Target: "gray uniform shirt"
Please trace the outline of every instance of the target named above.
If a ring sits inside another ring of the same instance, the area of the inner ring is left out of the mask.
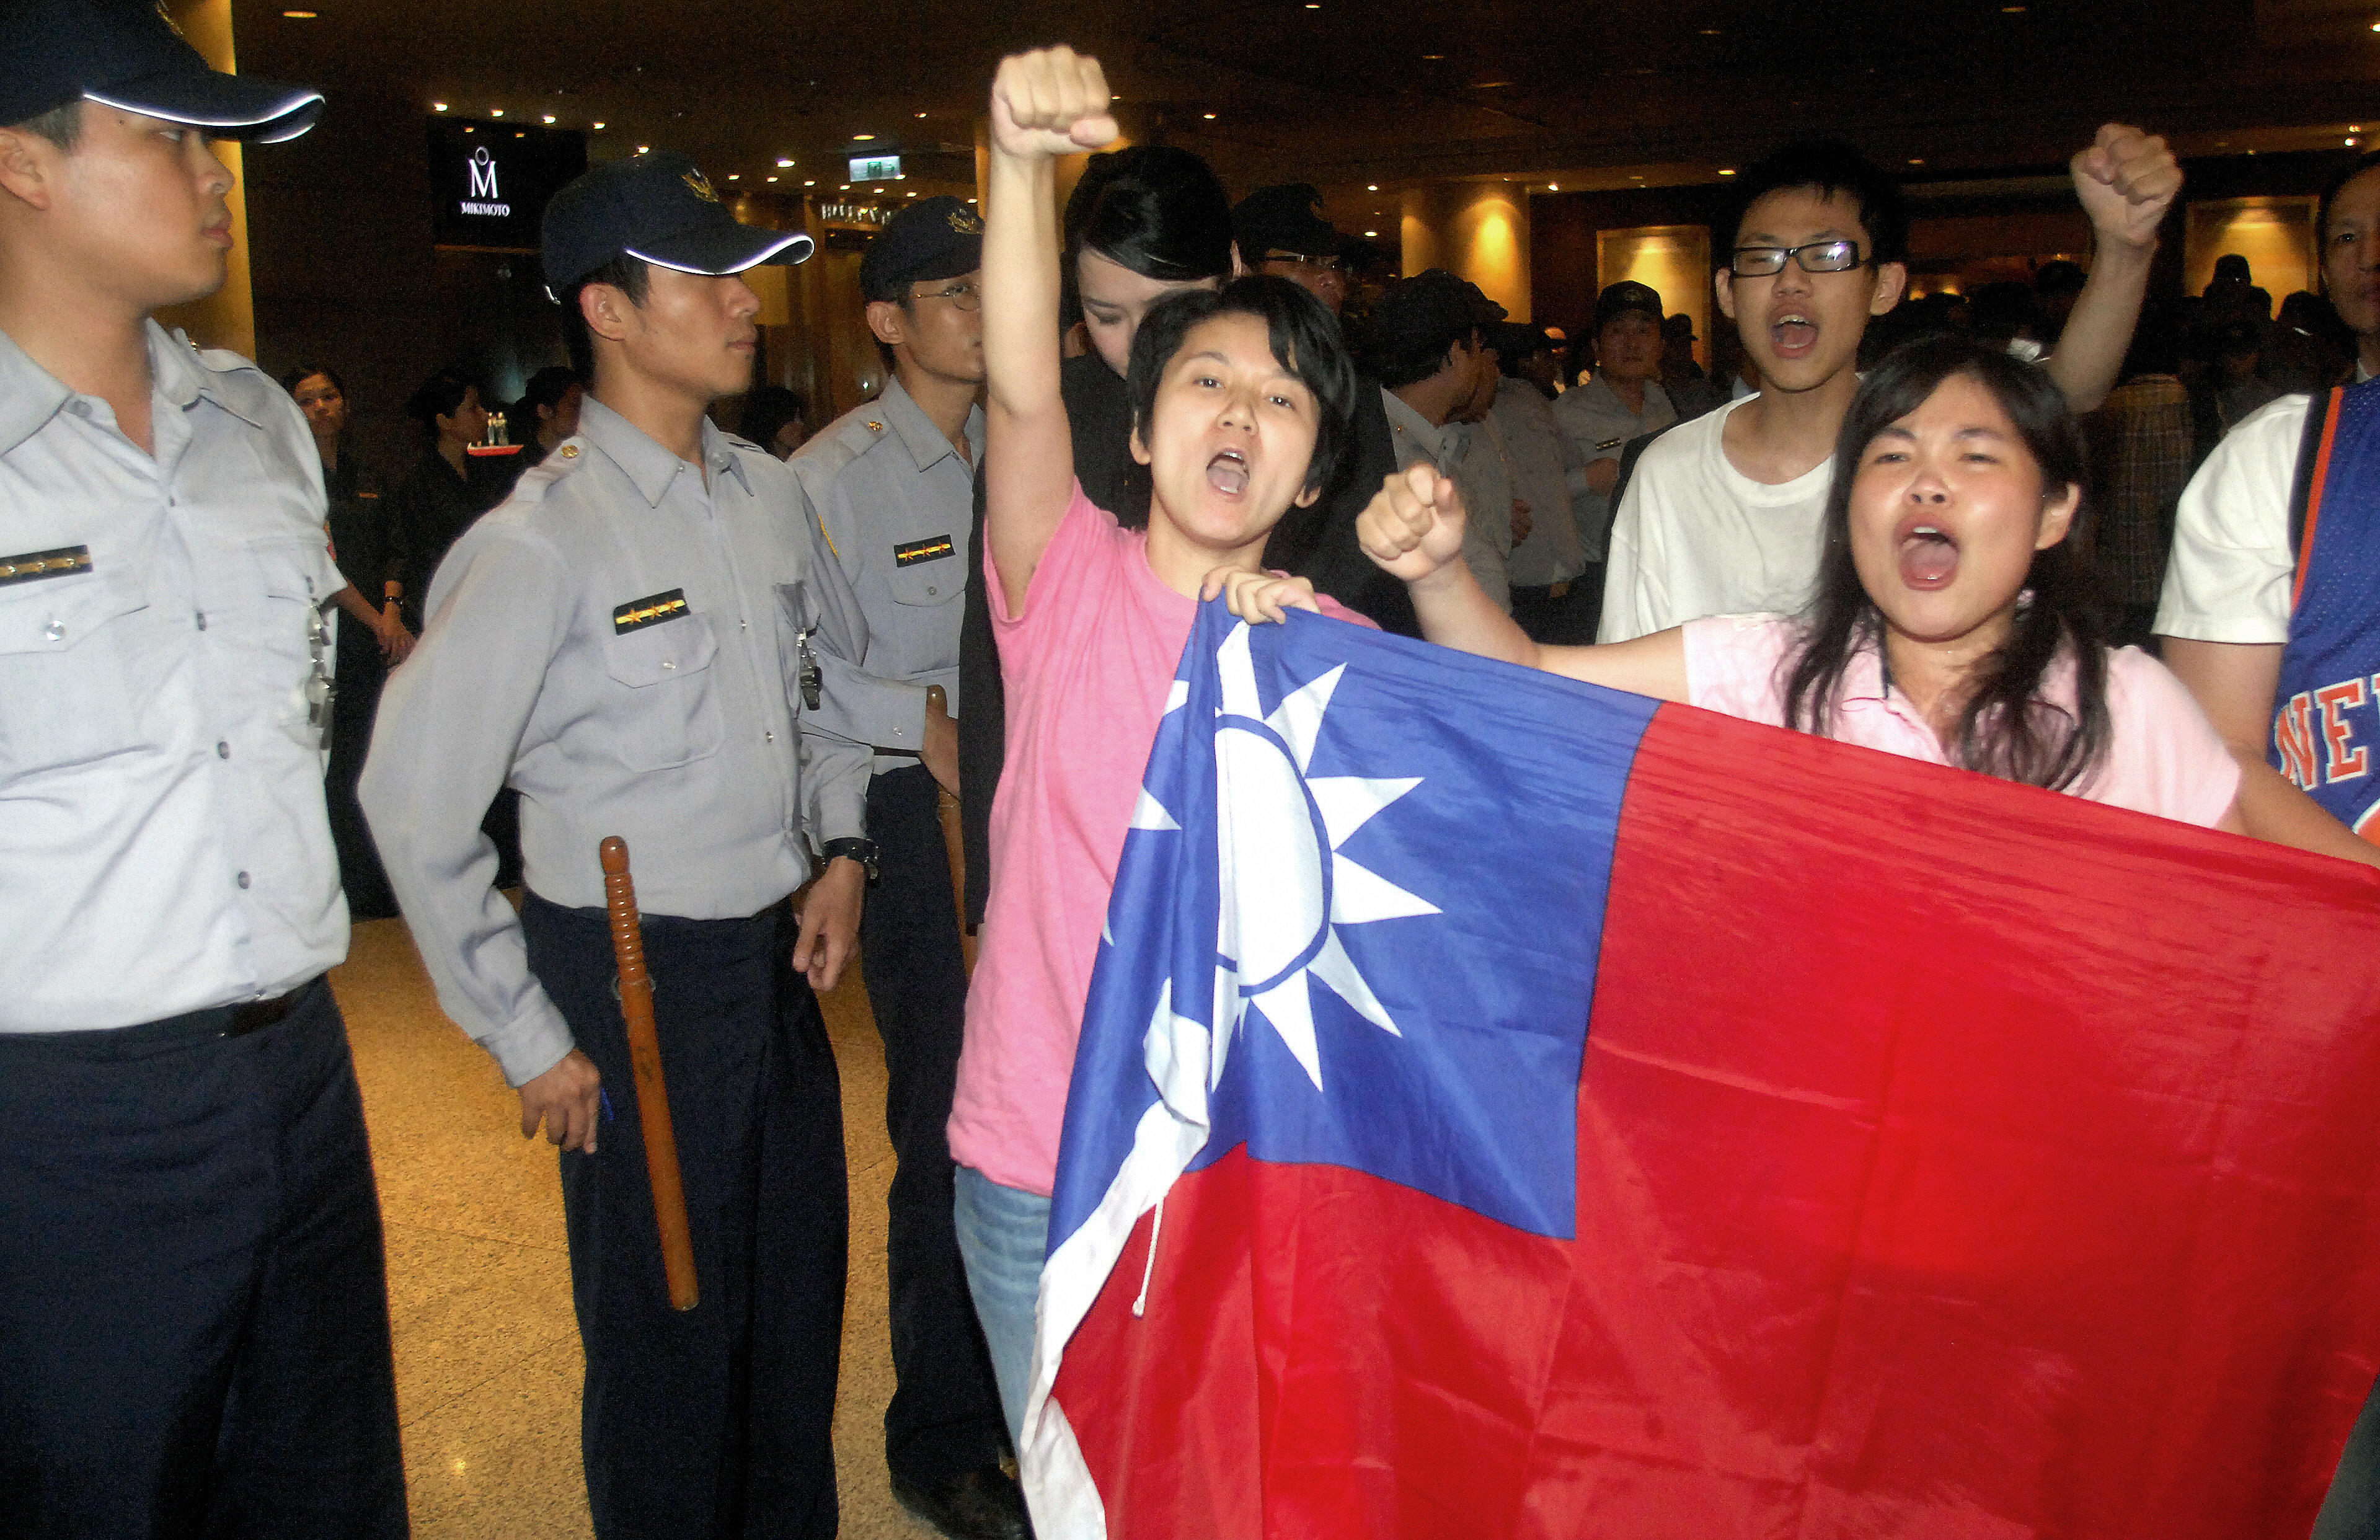
[[[574,1044],[558,1011],[528,971],[517,917],[492,883],[497,857],[479,823],[500,785],[518,788],[526,884],[558,905],[596,908],[605,902],[597,847],[610,834],[627,841],[641,910],[697,919],[749,916],[784,897],[808,878],[805,829],[820,843],[863,833],[868,750],[797,718],[799,632],[817,624],[849,596],[840,568],[819,555],[814,526],[790,471],[764,451],[702,425],[703,473],[591,398],[575,436],[524,477],[511,499],[476,522],[444,559],[432,584],[422,641],[386,685],[360,792],[373,834],[443,1009],[495,1056],[516,1086],[552,1066]],[[810,639],[816,649],[836,634],[831,625]]]
[[[1500,428],[1515,495],[1529,503],[1532,527],[1527,539],[1515,545],[1507,558],[1507,575],[1513,587],[1542,588],[1579,576],[1585,566],[1573,517],[1567,478],[1576,456],[1556,422],[1551,403],[1528,381],[1508,376],[1501,380],[1490,417]]]
[[[1601,459],[1620,460],[1628,441],[1670,426],[1679,419],[1664,388],[1657,382],[1645,382],[1642,411],[1630,411],[1609,382],[1598,375],[1565,393],[1551,407],[1557,422],[1572,444],[1573,464],[1580,468],[1572,479],[1573,509],[1584,559],[1590,564],[1605,562],[1612,512],[1608,494],[1593,491],[1585,481],[1584,468]]]
[[[109,1028],[283,993],[345,958],[349,926],[323,810],[323,732],[310,718],[308,683],[330,665],[327,636],[313,641],[317,603],[345,586],[327,553],[321,462],[295,403],[247,359],[227,352],[199,352],[151,323],[152,455],[124,437],[106,401],[69,391],[0,333],[0,1033]]]
[[[878,770],[913,764],[923,737],[927,687],[943,686],[951,716],[960,712],[959,648],[973,504],[974,465],[981,461],[985,420],[980,407],[971,408],[964,430],[971,451],[965,460],[895,378],[875,401],[856,408],[808,441],[789,463],[808,499],[829,551],[849,580],[868,624],[862,678],[837,681],[837,726],[878,748]]]

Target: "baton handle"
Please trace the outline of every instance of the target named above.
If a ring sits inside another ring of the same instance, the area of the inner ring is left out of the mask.
[[[671,1303],[679,1312],[694,1309],[699,1297],[684,1191],[652,1007],[652,985],[645,962],[640,923],[626,845],[619,836],[605,837],[599,847],[624,1016],[657,1223]]]

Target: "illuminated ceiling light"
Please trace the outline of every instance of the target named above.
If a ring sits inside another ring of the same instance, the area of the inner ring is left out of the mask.
[[[873,140],[877,136],[871,134],[856,134],[853,136],[854,142],[862,142]]]
[[[544,124],[551,125],[556,123],[557,119],[554,115],[543,115],[542,121]]]
[[[850,190],[850,184],[841,184],[840,190],[847,191]]]
[[[1731,176],[1737,175],[1735,168],[1721,168],[1718,171],[1718,175],[1723,176]]]
[[[590,127],[595,130],[602,130],[607,127],[606,123],[599,121],[593,123]]]
[[[1441,61],[1447,56],[1441,54],[1426,54],[1420,56],[1426,61]]]
[[[504,115],[504,109],[499,108],[491,109],[491,115],[496,117],[501,117]]]
[[[1925,163],[1923,157],[1912,157],[1908,159],[1907,164],[1912,165],[1922,165]]]
[[[1364,233],[1366,238],[1378,238],[1378,231],[1368,230]]]
[[[793,166],[795,163],[794,158],[786,157],[777,159],[776,164],[781,169]]]
[[[770,183],[774,183],[778,181],[778,177],[774,176],[770,176],[765,180]]]
[[[1559,185],[1550,183],[1549,182],[1548,190],[1551,192],[1559,192]]]
[[[809,180],[805,180],[803,184],[806,187],[810,187],[815,185],[814,179]]]
[[[1699,34],[1707,37],[1715,37],[1722,35],[1719,29],[1712,28],[1699,29]]]
[[[2013,15],[2023,14],[2027,7],[2022,5],[2001,6],[2002,14]]]
[[[449,108],[449,104],[443,102],[433,103],[433,110],[439,112],[446,112]]]
[[[282,14],[285,18],[298,19],[312,19],[317,18],[319,13],[308,10],[285,10]]]
[[[912,190],[905,195],[911,198],[915,198],[918,196],[917,191]]]
[[[731,180],[740,179],[740,174],[728,174],[726,179]],[[770,180],[775,180],[772,176]]]
[[[1209,112],[1202,115],[1205,119],[1209,120],[1214,120],[1217,116],[1216,113]]]
[[[1377,192],[1380,189],[1378,185],[1367,185],[1367,191]]]
[[[914,115],[917,119],[924,119],[929,115],[925,112],[920,111]]]
[[[645,154],[650,152],[650,146],[639,144],[637,152],[640,155]]]

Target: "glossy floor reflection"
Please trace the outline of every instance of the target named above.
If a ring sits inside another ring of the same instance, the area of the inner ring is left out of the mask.
[[[489,1058],[440,1013],[401,921],[358,924],[348,963],[331,976],[347,1025],[363,1091],[386,1229],[397,1386],[414,1535],[423,1538],[587,1535],[590,1533],[577,1442],[582,1360],[573,1320],[555,1158],[550,1146],[520,1138],[517,1102]],[[881,1418],[892,1387],[887,1335],[884,1200],[892,1165],[882,1125],[883,1061],[856,965],[823,1004],[841,1073],[852,1192],[851,1266],[835,1434],[844,1537],[932,1536],[892,1502],[881,1457]]]

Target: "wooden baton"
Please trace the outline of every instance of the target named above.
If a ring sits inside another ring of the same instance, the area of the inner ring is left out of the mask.
[[[697,1307],[698,1291],[685,1198],[652,1006],[652,984],[645,963],[639,917],[626,845],[619,836],[605,837],[599,848],[624,1015],[657,1222],[671,1303],[680,1312]]]

